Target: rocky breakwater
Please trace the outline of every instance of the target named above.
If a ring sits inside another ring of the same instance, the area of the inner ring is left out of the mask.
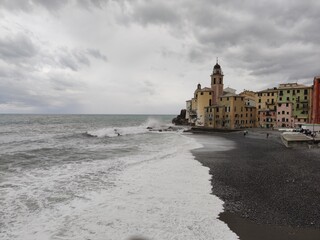
[[[186,111],[187,110],[183,109],[179,112],[181,113],[176,117],[172,119],[172,123],[176,125],[189,125],[188,120],[186,118]]]

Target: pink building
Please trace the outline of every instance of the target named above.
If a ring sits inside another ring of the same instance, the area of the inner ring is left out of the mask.
[[[288,127],[292,128],[295,127],[294,124],[294,119],[292,116],[293,106],[291,102],[288,102],[284,103],[278,103],[277,106],[277,124],[276,122],[277,127]]]
[[[264,109],[266,110],[259,110],[258,115],[259,113],[259,126],[261,127],[268,128],[272,128],[276,126],[276,120],[277,122],[276,115],[276,111],[272,111],[268,109]]]

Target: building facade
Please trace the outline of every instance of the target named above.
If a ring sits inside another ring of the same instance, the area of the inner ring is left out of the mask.
[[[276,126],[276,107],[277,97],[278,93],[277,88],[270,88],[272,89],[268,89],[260,91],[255,93],[255,97],[257,106],[257,119],[256,119],[258,127],[268,128],[272,128]]]
[[[255,92],[248,90],[244,90],[241,94],[236,94],[236,90],[228,87],[224,89],[224,75],[220,66],[217,62],[212,71],[211,78],[211,87],[202,88],[199,83],[194,93],[194,97],[186,102],[187,114],[188,122],[193,125],[214,128],[225,128],[230,129],[260,127],[264,128],[285,127],[295,128],[300,126],[305,123],[320,123],[320,77],[315,77],[313,87],[295,83],[285,83],[273,88],[269,88],[261,91]]]
[[[190,117],[189,122],[197,126],[202,126],[214,128],[225,128],[230,129],[255,127],[256,123],[256,111],[254,99],[254,93],[248,94],[248,96],[235,94],[236,90],[229,88],[224,89],[224,85],[223,81],[224,76],[221,67],[217,62],[213,69],[211,76],[211,88],[202,88],[199,83],[194,95],[194,99],[187,101],[187,111],[189,108],[189,113],[186,114]]]
[[[313,83],[313,87],[312,104],[312,121],[310,121],[314,124],[320,124],[320,76],[316,77],[315,76]]]
[[[311,118],[311,111],[312,87],[306,86],[301,84],[293,83],[286,83],[284,84],[280,84],[278,88],[278,93],[277,104],[284,104],[291,105],[292,110],[293,124],[292,128],[296,125],[301,125],[302,123],[306,123],[310,122]]]

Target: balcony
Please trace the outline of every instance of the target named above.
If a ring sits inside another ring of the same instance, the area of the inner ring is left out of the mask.
[[[189,115],[192,116],[196,116],[197,114],[195,110],[191,110],[190,112],[189,110]]]

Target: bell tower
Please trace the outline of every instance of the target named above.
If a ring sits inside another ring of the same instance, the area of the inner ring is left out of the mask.
[[[218,57],[215,65],[213,68],[213,72],[211,75],[211,88],[213,92],[212,97],[212,101],[213,105],[217,104],[218,100],[218,99],[222,94],[223,96],[223,78],[224,76],[221,68],[219,64],[218,63]]]

